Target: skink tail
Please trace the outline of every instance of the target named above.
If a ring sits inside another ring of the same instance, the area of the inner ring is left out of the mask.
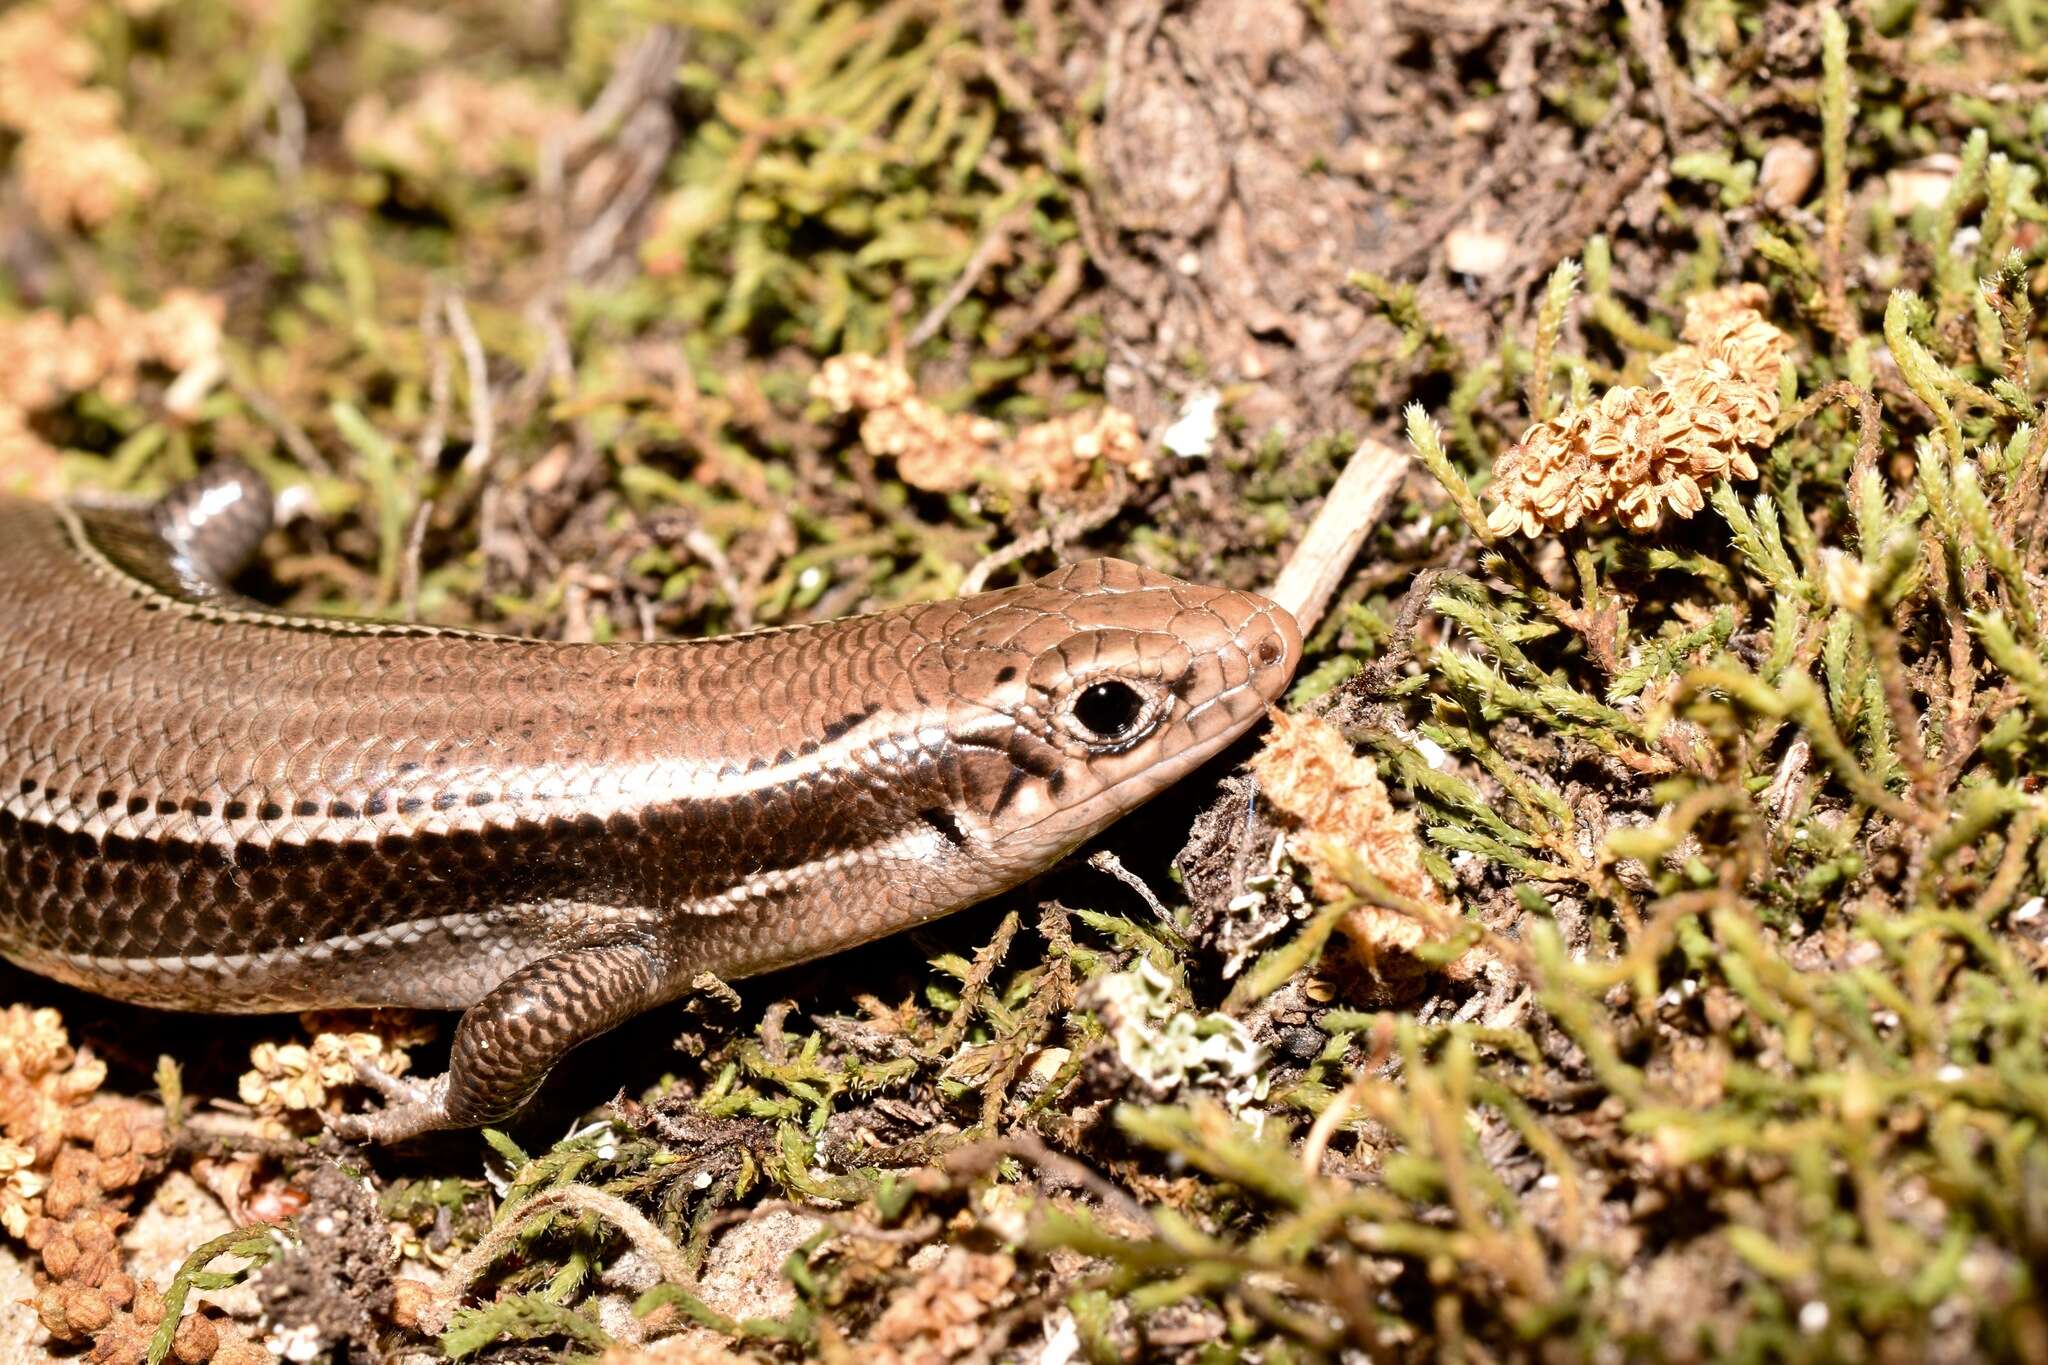
[[[217,592],[226,592],[230,581],[250,563],[274,522],[274,502],[269,487],[257,472],[236,460],[216,463],[168,494],[153,510],[156,531],[182,561],[186,576],[200,580]]]

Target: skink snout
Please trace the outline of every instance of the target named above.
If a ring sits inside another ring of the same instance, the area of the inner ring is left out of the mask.
[[[1254,687],[1268,703],[1277,701],[1290,683],[1303,654],[1303,641],[1299,626],[1290,611],[1262,597],[1245,593],[1248,601],[1257,607],[1238,634],[1238,642],[1249,663]]]
[[[1225,651],[1237,657],[1224,665],[1227,682],[1248,683],[1263,705],[1277,701],[1291,681],[1304,651],[1300,629],[1291,612],[1266,597],[1245,591],[1219,590],[1204,604],[1207,612],[1224,625]]]

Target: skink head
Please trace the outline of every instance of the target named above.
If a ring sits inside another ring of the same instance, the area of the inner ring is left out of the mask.
[[[1290,612],[1256,594],[1194,585],[1124,561],[1100,559],[1073,564],[1027,585],[963,602],[972,619],[950,631],[945,652],[959,731],[987,757],[967,766],[965,809],[991,859],[1022,874],[1039,870],[1210,758],[1258,720],[1289,683],[1301,656],[1301,634]]]

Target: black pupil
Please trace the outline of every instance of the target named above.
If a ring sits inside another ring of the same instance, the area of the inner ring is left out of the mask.
[[[1104,738],[1116,738],[1125,734],[1136,722],[1142,708],[1142,700],[1135,690],[1122,682],[1100,682],[1087,687],[1075,701],[1074,716],[1089,731]]]

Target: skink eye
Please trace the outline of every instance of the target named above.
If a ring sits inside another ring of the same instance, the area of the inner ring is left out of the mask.
[[[1104,741],[1124,738],[1137,723],[1145,709],[1145,700],[1134,688],[1120,681],[1096,682],[1084,689],[1074,701],[1072,713],[1075,720],[1090,733]]]

